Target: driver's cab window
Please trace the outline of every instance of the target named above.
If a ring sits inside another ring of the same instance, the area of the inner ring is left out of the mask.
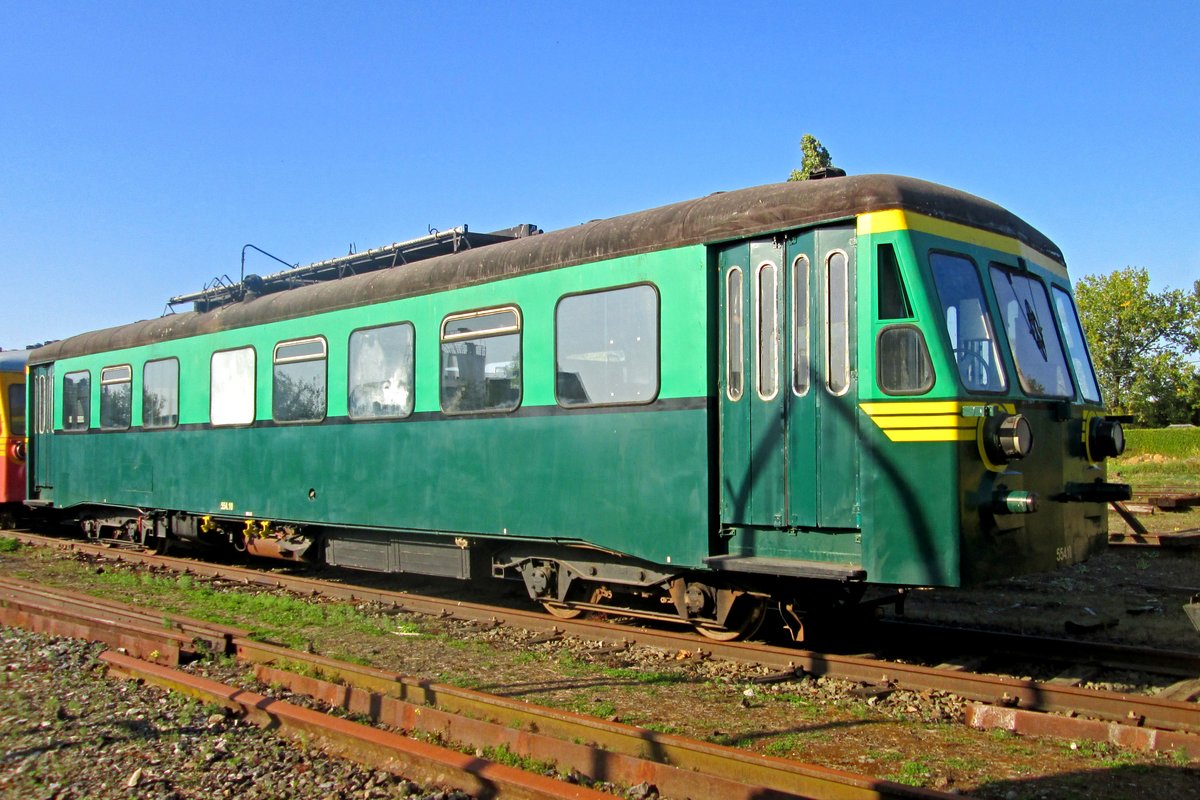
[[[975,262],[963,256],[936,252],[930,254],[930,263],[941,306],[945,324],[961,381],[967,390],[977,392],[1003,392],[1007,385],[1005,371],[999,355],[990,312]]]

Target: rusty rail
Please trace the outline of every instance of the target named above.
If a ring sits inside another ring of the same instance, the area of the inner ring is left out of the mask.
[[[392,771],[426,784],[449,785],[479,797],[500,798],[603,800],[611,795],[426,743],[270,698],[173,669],[109,651],[100,655],[114,673],[133,679],[141,680],[230,708],[253,722],[289,738],[320,741],[328,751],[374,768]]]
[[[556,763],[593,779],[633,785],[647,780],[667,797],[715,797],[744,800],[772,797],[848,798],[941,798],[947,795],[804,763],[767,756],[475,691],[421,680],[378,669],[339,662],[252,641],[235,641],[239,660],[255,663],[259,680],[277,684],[393,726],[441,734],[450,740],[504,745],[519,756]]]

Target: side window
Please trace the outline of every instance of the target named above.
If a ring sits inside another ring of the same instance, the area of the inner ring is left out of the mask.
[[[348,414],[353,419],[399,418],[410,416],[414,406],[414,328],[410,322],[393,325],[359,330],[352,333],[349,340],[348,393]]]
[[[63,429],[67,431],[84,431],[90,428],[90,371],[80,371],[65,374],[63,380]]]
[[[879,320],[909,319],[913,316],[910,302],[902,278],[894,246],[890,244],[879,244],[877,251],[877,299]]]
[[[732,401],[737,401],[742,397],[744,389],[744,310],[743,287],[744,276],[740,267],[734,267],[727,272],[726,299],[726,389],[728,398]]]
[[[849,304],[849,282],[848,257],[844,252],[836,251],[829,255],[826,262],[827,272],[827,302],[826,309],[827,331],[826,366],[827,372],[826,381],[828,390],[835,395],[841,395],[849,389],[850,379]]]
[[[101,371],[100,426],[102,430],[119,430],[129,428],[131,424],[132,372],[129,364],[105,368]]]
[[[648,284],[605,291],[562,297],[556,311],[556,397],[559,404],[568,407],[650,403],[657,397],[659,385],[659,312],[657,291]]]
[[[274,352],[272,415],[274,420],[284,422],[311,422],[323,420],[326,416],[327,354],[326,340],[320,337],[277,343]]]
[[[217,352],[213,354],[210,366],[210,419],[213,426],[250,425],[255,421],[255,379],[256,357],[253,346],[238,349]]]
[[[933,252],[929,258],[946,328],[962,383],[971,392],[1000,392],[1006,389],[1006,376],[1000,360],[987,301],[975,263],[964,256]]]
[[[909,395],[922,394],[933,388],[934,376],[931,360],[923,334],[915,325],[892,325],[881,331],[877,341],[877,381],[881,390],[890,395]]]
[[[792,385],[793,391],[798,397],[807,394],[811,381],[810,333],[809,316],[809,298],[810,262],[806,256],[801,255],[794,260],[792,266],[792,336],[793,344]]]
[[[442,410],[448,414],[462,414],[512,410],[519,406],[522,392],[521,363],[521,322],[519,312],[514,306],[499,309],[450,315],[443,320],[441,331],[440,393]]]
[[[177,359],[169,358],[145,362],[143,373],[142,427],[148,429],[170,428],[178,425],[179,384],[179,365]]]

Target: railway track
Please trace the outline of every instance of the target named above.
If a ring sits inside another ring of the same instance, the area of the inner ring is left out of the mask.
[[[22,533],[6,533],[32,544],[46,545],[114,560],[165,567],[210,578],[360,602],[377,602],[399,610],[459,619],[486,625],[509,625],[542,632],[548,638],[569,634],[610,643],[614,647],[642,644],[761,665],[775,670],[779,680],[804,675],[832,677],[857,682],[882,692],[898,689],[947,692],[969,701],[966,716],[971,725],[1104,741],[1141,749],[1181,751],[1200,760],[1200,704],[1185,700],[1082,688],[1070,680],[1041,681],[977,673],[958,665],[925,666],[858,655],[845,655],[749,642],[722,643],[683,633],[645,629],[587,619],[564,620],[536,612],[410,594],[135,552]],[[1138,669],[1151,669],[1194,678],[1200,675],[1196,656],[1105,645],[1089,645],[986,632],[954,630],[956,650],[1009,648],[1036,654],[1039,648],[1054,649],[1059,657],[1079,665],[1082,658]],[[1072,660],[1069,647],[1078,651]]]
[[[243,717],[294,739],[320,739],[327,751],[429,784],[450,784],[476,796],[503,798],[598,798],[612,795],[463,753],[501,747],[522,758],[555,765],[559,772],[617,785],[653,784],[663,797],[780,798],[929,798],[946,798],[950,795],[711,744],[339,661],[251,640],[243,630],[205,623],[9,579],[0,579],[0,623],[103,642],[120,649],[107,651],[100,656],[112,675],[144,681],[231,709]],[[212,652],[235,655],[239,662],[253,666],[257,681],[312,698],[325,705],[365,716],[384,726],[455,743],[460,750],[443,747],[276,699],[177,669],[180,662]],[[159,630],[148,623],[160,620]]]

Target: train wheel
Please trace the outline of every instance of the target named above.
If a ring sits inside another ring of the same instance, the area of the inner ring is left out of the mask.
[[[695,624],[695,630],[705,637],[715,641],[732,641],[753,636],[759,629],[766,615],[767,598],[746,596],[741,598],[729,614],[725,627],[712,627],[701,624]]]
[[[575,619],[582,615],[586,609],[574,608],[569,601],[565,603],[555,601],[543,601],[542,605],[551,615],[561,619]],[[598,586],[592,590],[589,600],[591,604],[598,605],[613,597],[611,590],[604,586]],[[579,595],[575,590],[576,584],[569,589],[569,595]]]
[[[583,610],[575,608],[556,602],[544,601],[542,604],[544,609],[553,616],[562,619],[575,619],[582,615]]]

